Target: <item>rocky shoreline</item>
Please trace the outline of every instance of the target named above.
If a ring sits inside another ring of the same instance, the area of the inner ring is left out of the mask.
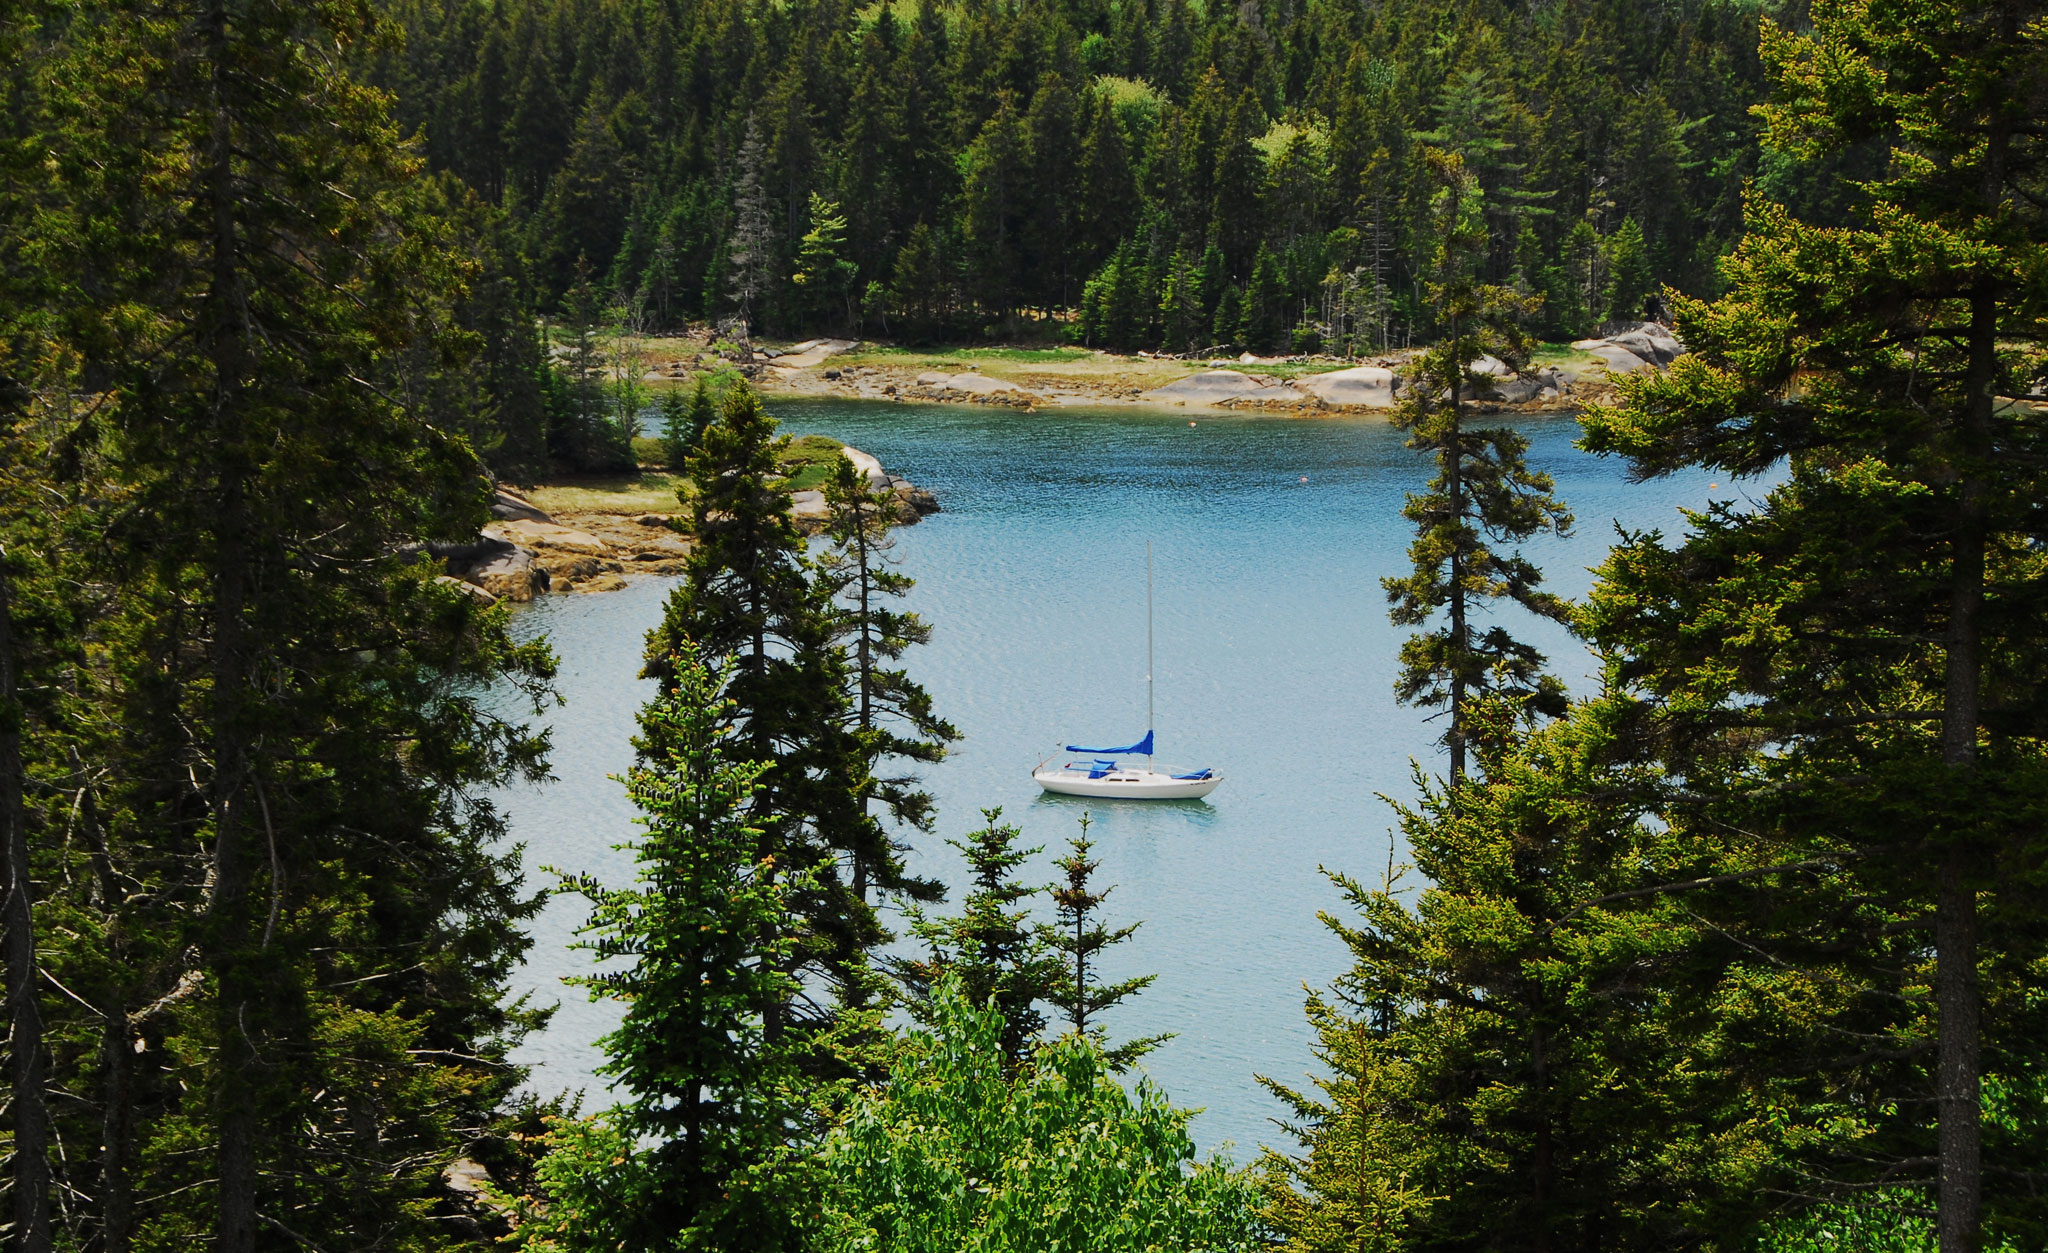
[[[1065,371],[1057,365],[1020,364],[995,373],[969,361],[941,369],[893,365],[850,340],[810,340],[789,348],[725,354],[722,360],[771,395],[910,402],[987,404],[1029,411],[1046,406],[1101,406],[1196,407],[1301,414],[1385,411],[1398,403],[1410,352],[1360,362],[1330,357],[1240,358],[1186,361],[1143,354],[1124,359],[1098,353],[1113,366],[1128,365],[1138,378],[1113,370]],[[1493,394],[1475,399],[1481,411],[1532,412],[1571,410],[1612,397],[1614,377],[1666,366],[1685,350],[1667,328],[1657,322],[1608,325],[1600,336],[1573,342],[1570,355],[1516,375],[1495,359],[1483,358],[1479,369],[1496,377]],[[676,361],[650,377],[680,379],[707,362],[701,355],[690,362]]]
[[[491,508],[493,519],[471,543],[431,545],[430,551],[446,565],[441,580],[492,604],[501,599],[524,603],[547,593],[615,591],[626,586],[631,574],[680,574],[693,548],[686,514],[576,510],[549,514],[514,484],[498,483]],[[855,448],[840,450],[866,476],[871,486],[891,493],[898,503],[897,523],[912,524],[940,507],[933,494],[885,471],[877,459]],[[801,528],[814,532],[822,528],[829,512],[821,490],[792,491],[792,513]]]

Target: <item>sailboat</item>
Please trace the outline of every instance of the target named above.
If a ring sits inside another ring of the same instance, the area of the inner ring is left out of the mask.
[[[1148,730],[1142,740],[1120,747],[1098,748],[1067,743],[1060,752],[1040,760],[1031,777],[1047,792],[1065,795],[1117,799],[1188,799],[1208,796],[1224,779],[1218,771],[1208,768],[1180,771],[1154,766],[1153,588],[1151,544],[1147,543],[1147,656]],[[1144,756],[1143,768],[1123,763],[1122,758]],[[1079,755],[1055,765],[1054,761],[1068,754]]]

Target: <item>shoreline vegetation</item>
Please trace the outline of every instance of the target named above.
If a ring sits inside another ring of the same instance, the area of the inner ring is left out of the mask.
[[[689,527],[687,474],[645,461],[632,471],[558,476],[532,486],[495,483],[491,520],[473,543],[441,546],[437,551],[448,567],[443,579],[491,604],[502,598],[521,603],[547,593],[620,591],[631,574],[681,574],[695,543]],[[815,535],[832,517],[823,488],[841,457],[850,462],[870,488],[895,499],[895,525],[910,525],[940,507],[931,493],[887,472],[874,457],[828,436],[813,434],[788,440],[778,451],[779,489],[791,496],[791,513],[801,531]]]
[[[1363,360],[1311,354],[1284,357],[1123,354],[1080,348],[908,348],[841,339],[736,344],[702,328],[669,336],[614,335],[604,354],[651,397],[704,382],[717,388],[741,380],[765,397],[991,405],[1035,413],[1040,407],[1208,409],[1300,416],[1391,414],[1420,351],[1401,351]],[[681,505],[686,476],[663,466],[660,440],[638,436],[633,471],[542,476],[527,484],[498,483],[493,520],[477,544],[450,549],[449,577],[484,595],[524,602],[546,592],[621,590],[631,574],[679,574],[692,546]],[[1543,347],[1519,375],[1503,369],[1494,390],[1471,407],[1479,413],[1569,413],[1614,396],[1614,377],[1666,366],[1681,348],[1662,325],[1646,323],[1609,326],[1599,338]],[[820,488],[836,456],[847,455],[870,481],[897,494],[902,525],[939,508],[931,494],[886,471],[870,456],[821,434],[790,441],[779,456],[799,525],[820,528],[828,513]]]
[[[1224,351],[1175,355],[1070,347],[909,347],[843,338],[735,342],[708,328],[694,327],[679,333],[647,337],[620,332],[605,349],[616,373],[636,373],[635,383],[652,391],[693,384],[698,379],[743,378],[766,397],[860,399],[886,402],[987,404],[1029,411],[1042,407],[1218,408],[1298,415],[1391,412],[1420,347],[1361,357],[1308,354],[1272,356]],[[1592,338],[1541,345],[1521,375],[1495,363],[1500,382],[1493,397],[1477,397],[1475,412],[1568,412],[1615,398],[1615,379],[1646,369],[1662,369],[1683,350],[1668,328],[1656,322],[1606,323]]]

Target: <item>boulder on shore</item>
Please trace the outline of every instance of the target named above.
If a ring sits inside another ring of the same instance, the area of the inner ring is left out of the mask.
[[[549,521],[515,520],[490,524],[484,530],[484,535],[535,548],[547,548],[601,555],[609,554],[609,546],[595,535]]]
[[[1609,375],[1627,374],[1668,365],[1685,351],[1684,345],[1664,326],[1652,321],[1615,328],[1606,336],[1573,341],[1572,348],[1596,356]]]
[[[537,593],[548,590],[551,582],[549,572],[539,564],[536,552],[501,537],[486,534],[471,544],[430,544],[429,551],[446,564],[449,576],[475,586],[496,597],[520,602],[531,601]]]
[[[1195,374],[1142,393],[1140,399],[1157,403],[1174,403],[1204,405],[1217,405],[1262,393],[1281,386],[1269,378],[1252,376],[1236,370],[1216,369]]]
[[[1353,406],[1391,409],[1394,403],[1394,375],[1390,369],[1376,366],[1360,366],[1330,372],[1305,376],[1294,380],[1292,387],[1328,406]]]
[[[1551,400],[1562,396],[1569,390],[1569,382],[1559,370],[1545,368],[1520,375],[1510,374],[1504,370],[1493,380],[1490,391],[1483,392],[1476,398],[1511,404],[1521,404]]]
[[[865,478],[871,488],[883,488],[891,482],[891,477],[884,470],[879,460],[870,454],[848,445],[842,445],[840,452]]]
[[[494,487],[494,497],[490,510],[493,518],[499,521],[514,521],[519,520],[545,522],[553,522],[552,518],[515,489],[507,485],[499,484]]]
[[[974,372],[965,372],[950,376],[941,386],[949,390],[958,391],[977,396],[987,396],[1004,393],[1026,393],[1027,389],[1011,381],[993,378]]]

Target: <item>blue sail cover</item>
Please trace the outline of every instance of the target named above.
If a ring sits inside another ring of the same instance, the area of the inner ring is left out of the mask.
[[[1124,755],[1153,755],[1154,747],[1154,731],[1148,730],[1147,735],[1140,741],[1130,746],[1107,748],[1084,747],[1070,744],[1065,746],[1065,752],[1113,756]]]

